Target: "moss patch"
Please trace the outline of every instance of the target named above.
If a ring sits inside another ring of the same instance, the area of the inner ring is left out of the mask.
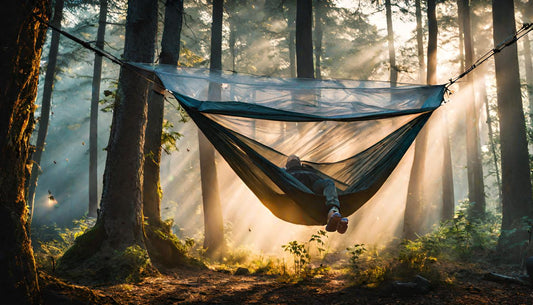
[[[97,223],[94,227],[78,237],[73,244],[58,261],[58,271],[62,271],[75,268],[94,255],[101,248],[106,235],[103,225]]]
[[[149,254],[154,263],[163,267],[168,268],[188,266],[203,266],[203,264],[197,260],[188,256],[186,246],[171,232],[172,220],[164,222],[160,220],[152,220],[145,225],[146,243]]]
[[[102,224],[98,224],[93,228],[77,238],[73,246],[67,250],[63,256],[58,261],[57,273],[62,276],[70,280],[83,284],[94,284],[134,282],[141,280],[143,276],[156,273],[152,265],[146,249],[138,245],[133,245],[118,249],[106,244],[106,235]]]

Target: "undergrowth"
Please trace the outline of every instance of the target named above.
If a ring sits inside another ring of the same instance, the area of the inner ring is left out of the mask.
[[[61,228],[56,225],[43,225],[32,227],[31,237],[35,260],[36,260],[37,266],[43,270],[54,273],[57,261],[74,243],[75,239],[83,234],[94,226],[96,219],[84,217],[78,220],[74,220],[72,227]]]
[[[330,249],[327,242],[328,236],[325,231],[320,230],[313,234],[305,241],[292,240],[281,246],[285,256],[266,256],[244,247],[234,247],[231,240],[227,240],[228,250],[221,259],[215,261],[206,256],[200,239],[186,238],[179,241],[187,255],[197,259],[212,269],[227,273],[276,276],[282,282],[296,282],[326,275],[331,273],[342,274],[351,278],[354,284],[369,287],[376,287],[386,282],[399,281],[408,281],[416,276],[422,276],[435,285],[454,283],[454,277],[449,270],[464,264],[474,264],[488,262],[494,254],[500,235],[501,216],[488,213],[478,218],[470,217],[470,204],[466,201],[461,204],[452,220],[442,222],[431,231],[412,240],[397,240],[384,247],[355,243],[341,251]],[[53,270],[55,262],[74,241],[76,237],[92,227],[93,221],[81,218],[71,229],[60,229],[54,226],[48,227],[44,226],[33,229],[35,255],[40,267]]]

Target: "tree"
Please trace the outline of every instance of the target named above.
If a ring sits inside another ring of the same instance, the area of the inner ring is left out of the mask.
[[[46,71],[41,108],[41,115],[39,121],[39,126],[37,140],[35,150],[32,155],[33,163],[29,183],[28,195],[27,196],[30,209],[30,219],[32,218],[34,209],[34,199],[38,178],[42,153],[46,144],[45,141],[48,129],[50,115],[52,94],[55,77],[57,60],[60,38],[60,33],[53,30],[48,58],[48,63]],[[56,0],[55,2],[53,16],[51,21],[51,25],[61,30],[61,22],[63,18],[63,12],[64,0]]]
[[[225,246],[222,213],[215,160],[215,152],[213,147],[203,133],[199,131],[199,142],[202,192],[204,213],[204,230],[205,228],[204,246],[207,255],[213,257],[217,257],[223,254],[225,250]],[[211,54],[210,69],[212,73],[216,73],[222,69],[222,63],[221,59],[222,51],[222,32],[223,10],[223,0],[213,0],[211,35]],[[220,96],[220,87],[215,84],[210,84],[209,89],[209,97],[215,99]]]
[[[144,242],[142,193],[143,187],[144,147],[145,131],[147,116],[148,83],[143,75],[129,66],[124,64],[120,72],[118,89],[114,107],[112,124],[108,146],[100,213],[97,222],[93,228],[77,239],[75,244],[66,252],[59,262],[58,270],[68,273],[77,268],[85,269],[99,267],[95,275],[97,280],[114,281],[121,281],[133,278],[143,272],[149,263]],[[152,63],[154,58],[155,43],[157,28],[157,2],[149,0],[130,0],[128,4],[124,52],[123,56],[126,61]],[[133,262],[122,258],[135,255]]]
[[[424,59],[424,49],[422,17],[421,0],[415,0],[415,7],[416,29],[417,46],[418,64],[418,80],[421,84],[425,78],[425,73],[426,67]]]
[[[427,84],[433,85],[437,83],[437,54],[438,32],[438,28],[436,14],[436,0],[427,0],[427,7],[428,29],[427,68]]]
[[[90,117],[90,129],[89,152],[90,156],[89,165],[89,199],[88,216],[95,217],[97,216],[98,203],[98,177],[97,175],[98,159],[97,137],[98,133],[98,117],[100,89],[102,66],[102,56],[95,53],[92,88],[91,108]],[[100,0],[100,7],[98,28],[96,42],[96,47],[102,50],[104,49],[104,44],[108,4],[108,0]]]
[[[529,105],[529,120],[530,128],[533,128],[533,68],[531,46],[531,42],[528,34],[521,38],[523,39],[524,51],[524,60],[526,75],[527,89]],[[531,22],[533,15],[533,0],[529,0],[528,2],[524,4],[522,9],[524,17],[524,20]]]
[[[486,82],[485,77],[490,74],[488,72],[489,65],[482,65],[476,69],[475,80],[475,91],[479,93],[479,98],[484,106],[486,115],[486,122],[488,137],[488,141],[490,145],[490,153],[492,156],[493,169],[493,174],[496,180],[497,209],[501,209],[501,195],[502,191],[500,169],[500,158],[496,142],[499,142],[499,135],[495,133],[494,128],[499,129],[497,120],[491,112],[491,107],[487,93]],[[480,52],[486,52],[486,46],[491,44],[491,36],[492,28],[484,29],[487,28],[487,20],[492,21],[485,15],[490,14],[490,10],[486,8],[491,4],[484,2],[470,2],[471,9],[472,27],[472,31],[476,33],[474,37],[474,45],[480,46]],[[482,14],[477,14],[474,12],[479,12]],[[464,65],[462,67],[464,71]]]
[[[288,8],[288,12],[287,25],[289,29],[288,47],[289,49],[289,59],[290,77],[296,77],[296,52],[295,48],[296,42],[296,21],[295,14],[296,16],[294,1],[285,1],[285,4]]]
[[[323,30],[322,25],[324,22],[324,17],[323,17],[326,13],[326,9],[325,0],[314,0],[316,5],[315,6],[315,16],[314,20],[315,24],[315,33],[314,31],[315,37],[315,67],[316,67],[315,71],[317,79],[321,79],[321,58],[323,51],[322,43],[323,35]]]
[[[297,0],[296,19],[296,47],[297,69],[297,78],[314,78],[313,53],[312,30],[312,0]]]
[[[146,138],[144,146],[144,154],[146,159],[144,164],[143,205],[144,215],[150,220],[160,220],[160,206],[161,200],[160,175],[160,170],[161,152],[164,110],[164,98],[162,94],[152,91],[148,108],[147,125],[145,134]],[[180,39],[182,22],[183,0],[167,0],[165,6],[164,28],[162,36],[161,47],[161,51],[159,60],[160,64],[177,65],[179,59]]]
[[[527,241],[528,237],[527,231],[521,228],[520,223],[523,216],[532,219],[532,198],[528,150],[526,136],[525,121],[522,104],[517,49],[516,44],[512,44],[495,55],[496,81],[497,87],[497,102],[500,125],[502,187],[502,234],[498,245],[503,249],[507,249],[505,260],[517,262],[521,255],[520,243]],[[492,4],[494,45],[497,45],[515,33],[514,1],[502,0],[493,0]]]
[[[174,267],[180,265],[183,261],[184,256],[182,250],[174,241],[171,230],[171,225],[162,221],[160,211],[162,193],[160,183],[160,168],[164,110],[164,96],[153,89],[151,93],[148,105],[147,125],[145,135],[144,153],[145,157],[144,168],[143,199],[143,212],[148,221],[145,228],[147,249],[152,259],[168,267]],[[183,10],[183,0],[167,0],[165,6],[164,24],[159,61],[162,64],[177,65],[179,57]],[[160,87],[159,83],[153,87]]]
[[[393,86],[395,86],[397,81],[398,75],[398,70],[396,64],[396,59],[394,41],[394,34],[392,18],[392,14],[391,1],[389,0],[385,0],[386,18],[387,27],[387,31],[388,49],[389,53],[390,75],[390,81]]]
[[[410,174],[406,204],[404,215],[404,237],[408,239],[412,239],[416,238],[418,233],[422,232],[422,221],[421,221],[423,206],[423,188],[428,137],[428,129],[424,128],[419,134],[415,143],[415,149],[413,163]],[[428,0],[427,4],[428,28],[427,84],[436,84],[437,52],[437,33],[438,29],[437,25],[435,9],[436,4],[435,0]]]
[[[478,126],[478,119],[476,103],[473,88],[473,73],[466,75],[466,86],[464,89],[468,90],[467,96],[469,101],[466,106],[466,129],[467,163],[469,194],[469,200],[472,205],[472,213],[473,217],[481,217],[485,211],[485,198],[482,166],[481,161]],[[458,9],[461,13],[463,30],[464,42],[465,67],[470,67],[473,63],[474,51],[471,30],[470,5],[468,0],[460,0]]]
[[[0,161],[0,237],[0,293],[3,302],[14,304],[40,304],[40,295],[34,258],[31,244],[25,194],[25,182],[30,166],[29,160],[30,138],[34,125],[35,98],[37,93],[37,86],[41,53],[46,34],[46,27],[41,21],[48,22],[50,1],[36,0],[18,4],[5,5],[0,12],[0,25],[2,29],[2,36],[0,42],[0,150],[2,157]]]

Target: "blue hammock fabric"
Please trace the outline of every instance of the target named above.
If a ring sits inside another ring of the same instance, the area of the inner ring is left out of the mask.
[[[441,105],[446,90],[445,86],[419,86],[399,84],[393,87],[388,82],[368,81],[291,79],[255,76],[232,73],[159,65],[136,65],[141,68],[155,72],[165,87],[172,93],[199,128],[247,186],[276,217],[292,223],[307,225],[322,225],[326,223],[327,210],[324,197],[314,193],[283,169],[288,155],[295,154],[301,157],[303,163],[315,169],[317,173],[334,181],[338,190],[342,214],[347,216],[358,210],[380,189],[402,158],[434,111]]]

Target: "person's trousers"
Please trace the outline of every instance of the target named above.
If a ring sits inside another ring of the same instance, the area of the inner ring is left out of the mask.
[[[337,190],[334,182],[330,179],[318,179],[313,185],[313,191],[317,194],[323,194],[326,198],[326,206],[330,209],[333,207],[337,207],[340,211],[340,204],[338,198]]]

